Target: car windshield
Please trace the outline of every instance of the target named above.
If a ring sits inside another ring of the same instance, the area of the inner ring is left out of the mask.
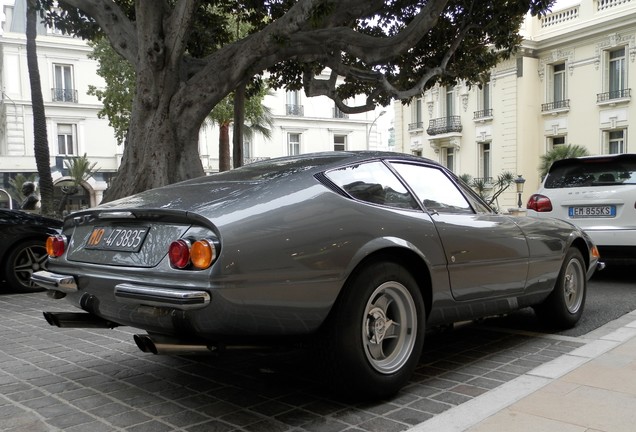
[[[546,178],[545,183],[545,188],[563,188],[616,185],[632,185],[636,184],[636,162],[625,160],[619,160],[612,158],[604,158],[602,159],[573,159],[561,164],[555,163]]]

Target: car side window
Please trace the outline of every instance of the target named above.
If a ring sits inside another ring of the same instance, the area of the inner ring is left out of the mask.
[[[392,172],[381,162],[369,162],[349,166],[327,172],[326,175],[331,181],[342,189],[353,198],[369,203],[382,205],[404,209],[420,209],[416,201],[406,188]]]
[[[453,182],[439,169],[432,167],[404,163],[392,162],[392,165],[398,173],[409,185],[413,190],[418,198],[428,210],[440,213],[474,213],[472,208],[466,199]]]

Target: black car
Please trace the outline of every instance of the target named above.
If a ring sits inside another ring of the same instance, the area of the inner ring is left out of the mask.
[[[0,209],[0,277],[12,291],[21,292],[31,292],[42,290],[31,281],[31,275],[36,271],[46,268],[47,255],[45,248],[46,239],[50,236],[57,234],[62,226],[62,221],[40,215],[17,210]]]

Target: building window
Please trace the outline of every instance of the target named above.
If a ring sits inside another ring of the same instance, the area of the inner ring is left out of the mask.
[[[479,169],[481,177],[483,178],[485,182],[490,182],[492,177],[491,166],[491,147],[489,142],[479,143],[479,162],[480,164]]]
[[[346,149],[346,135],[334,135],[334,151],[345,151]]]
[[[411,122],[409,125],[409,130],[423,129],[423,114],[422,109],[423,103],[421,98],[416,98],[414,102],[411,106]]]
[[[609,154],[621,154],[626,152],[625,144],[626,140],[625,139],[625,134],[626,136],[625,130],[617,130],[615,131],[610,131],[607,133],[608,151]]]
[[[491,86],[490,81],[482,85],[481,89],[478,90],[478,111],[474,112],[474,118],[479,119],[491,117],[493,116],[492,104],[491,93]]]
[[[250,142],[246,140],[243,140],[242,148],[243,150],[243,157],[244,161],[249,160],[251,160],[252,156],[252,152],[251,149],[252,147]]]
[[[445,104],[445,115],[446,117],[450,117],[454,115],[455,113],[454,92],[454,88],[452,87],[447,87],[446,89]]]
[[[550,150],[555,148],[561,145],[565,145],[566,141],[565,140],[565,136],[557,136],[549,138],[549,148]]]
[[[333,118],[346,119],[350,118],[349,117],[349,115],[340,110],[337,106],[334,106],[333,111]]]
[[[297,90],[287,91],[286,98],[286,115],[299,116],[304,116],[304,108],[301,104],[301,98],[300,91]]]
[[[449,170],[454,172],[455,168],[455,157],[454,159],[455,154],[454,150],[456,150],[452,147],[445,147],[442,152],[443,162],[444,166],[449,169]]]
[[[77,155],[76,141],[76,128],[74,124],[57,124],[57,133],[58,155],[62,155],[73,156]]]
[[[566,72],[565,63],[561,63],[552,66],[551,77],[550,99],[552,99],[548,101],[553,103],[553,109],[564,108],[564,104],[566,99]]]
[[[300,153],[300,134],[298,133],[288,133],[288,149],[289,155],[299,155]]]
[[[52,93],[52,100],[58,102],[73,102],[77,103],[77,92],[74,88],[73,81],[73,68],[69,65],[54,65],[54,87]]]
[[[609,52],[608,77],[608,89],[611,94],[609,98],[622,97],[622,95],[618,96],[612,96],[616,93],[620,94],[620,92],[626,88],[626,72],[625,47]]]

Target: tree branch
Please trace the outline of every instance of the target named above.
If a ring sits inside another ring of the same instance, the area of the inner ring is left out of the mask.
[[[137,65],[137,55],[138,51],[136,29],[134,23],[130,21],[116,3],[110,0],[60,0],[60,2],[81,10],[87,15],[93,18],[97,23],[101,29],[109,29],[109,31],[104,31],[115,51],[132,64]]]

